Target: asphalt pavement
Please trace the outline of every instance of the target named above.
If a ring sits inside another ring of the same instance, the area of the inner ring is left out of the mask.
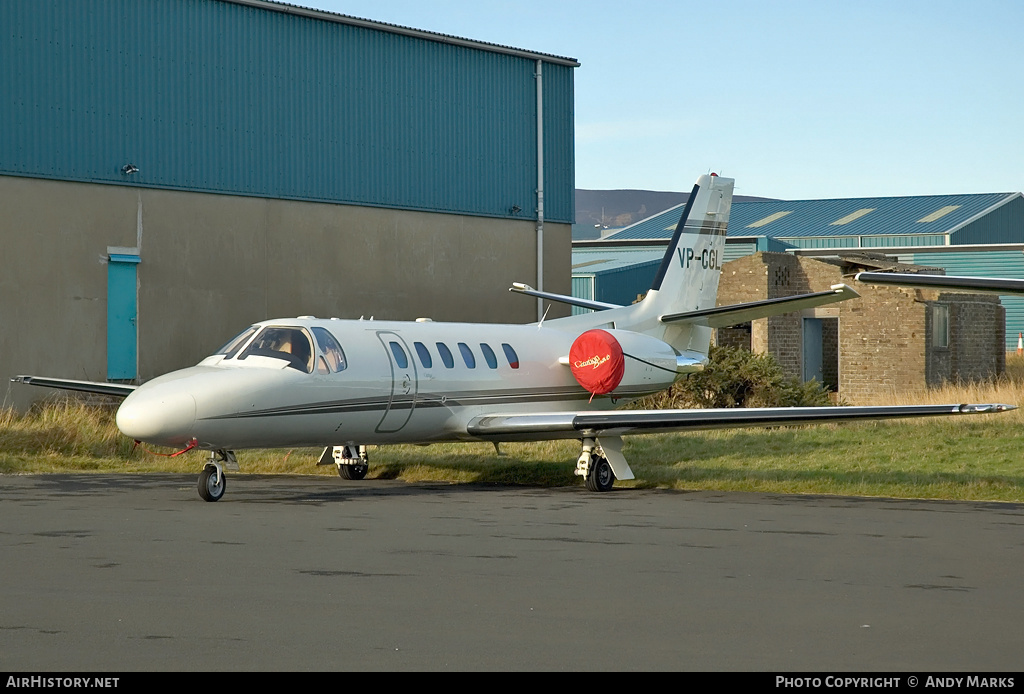
[[[199,500],[195,475],[0,475],[0,671],[29,671],[512,670],[576,671],[639,670],[877,672],[1019,671],[1024,645],[1020,584],[1024,571],[1024,506],[1011,504],[618,489],[602,494],[582,490],[344,480],[324,477],[229,475],[226,496],[214,504]]]

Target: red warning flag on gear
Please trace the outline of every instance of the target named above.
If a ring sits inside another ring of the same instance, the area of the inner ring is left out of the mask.
[[[593,394],[606,394],[612,392],[621,382],[624,372],[624,359],[622,349],[615,337],[603,330],[594,329],[583,333],[572,344],[569,356],[571,370],[578,383]]]

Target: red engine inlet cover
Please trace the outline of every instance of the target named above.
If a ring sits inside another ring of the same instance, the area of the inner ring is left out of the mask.
[[[603,330],[594,329],[583,333],[573,343],[570,350],[569,359],[571,370],[578,383],[588,391],[595,394],[606,394],[612,392],[622,380],[625,370],[623,353],[619,342],[609,333]]]

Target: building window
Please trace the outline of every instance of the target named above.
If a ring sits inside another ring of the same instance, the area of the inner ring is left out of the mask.
[[[948,305],[942,304],[936,304],[932,306],[932,346],[936,348],[949,348],[949,309]]]

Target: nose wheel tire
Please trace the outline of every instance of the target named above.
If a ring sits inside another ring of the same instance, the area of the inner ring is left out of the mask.
[[[218,473],[217,467],[209,465],[204,468],[199,477],[198,484],[198,491],[201,498],[208,502],[214,502],[219,500],[224,494],[226,486],[226,478],[222,471]]]

